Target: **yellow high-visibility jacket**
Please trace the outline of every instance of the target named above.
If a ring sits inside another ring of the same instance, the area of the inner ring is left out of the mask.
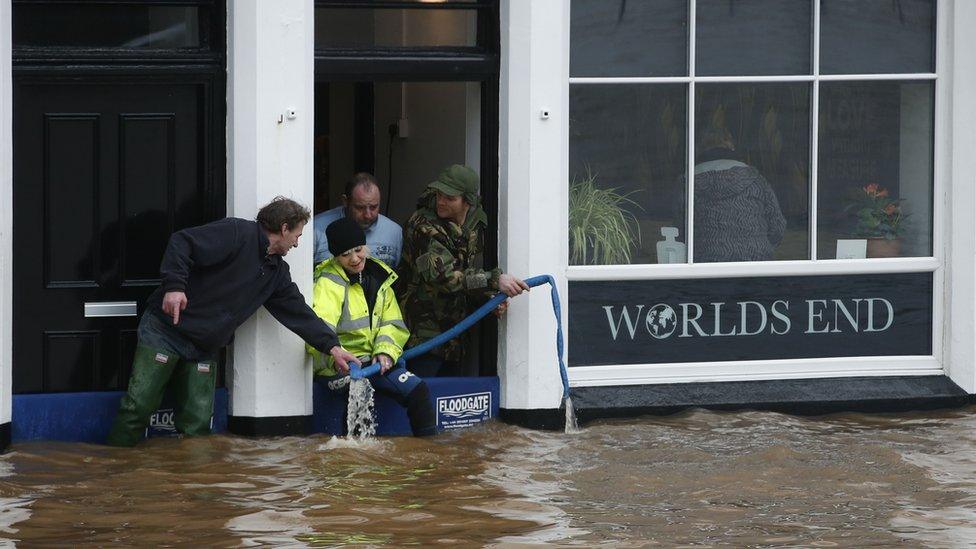
[[[397,278],[396,273],[380,260],[368,257],[367,261],[379,266],[387,275],[378,290],[371,317],[362,285],[351,282],[336,258],[331,258],[315,266],[312,309],[337,333],[341,346],[357,357],[374,356],[381,353],[389,355],[394,362],[398,360],[409,337],[409,332],[404,322],[392,285]],[[330,376],[337,374],[333,357],[321,353],[307,344],[306,350],[312,355],[315,374]]]

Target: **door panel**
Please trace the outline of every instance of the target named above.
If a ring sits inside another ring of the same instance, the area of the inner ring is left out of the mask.
[[[86,261],[88,244],[97,232],[99,163],[98,153],[99,119],[98,115],[43,113],[43,139],[40,162],[34,175],[40,176],[43,194],[43,217],[47,221],[49,230],[44,232],[45,269],[43,278],[46,286],[96,286],[95,273],[91,262]]]
[[[15,78],[14,153],[14,391],[18,393],[123,389],[127,380],[137,317],[85,317],[85,302],[137,302],[140,314],[145,300],[158,283],[158,267],[169,235],[173,230],[207,221],[205,213],[214,211],[205,161],[210,137],[204,134],[208,87],[205,82],[137,81],[93,77],[65,79]]]

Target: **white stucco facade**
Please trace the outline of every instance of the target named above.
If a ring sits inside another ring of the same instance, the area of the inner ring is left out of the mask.
[[[770,360],[588,366],[570,368],[570,383],[574,387],[790,379],[946,375],[971,394],[975,392],[974,313],[976,302],[974,260],[976,227],[971,219],[974,205],[973,162],[974,80],[974,52],[976,48],[969,27],[976,18],[972,3],[948,1],[937,4],[936,58],[935,74],[927,77],[935,80],[935,110],[934,221],[932,257],[887,259],[878,264],[875,260],[789,261],[745,263],[594,266],[567,266],[563,272],[569,281],[645,281],[651,287],[655,281],[755,277],[822,275],[842,276],[863,274],[883,276],[887,273],[932,272],[934,281],[932,356],[880,356]],[[555,42],[558,35],[567,44],[567,36],[539,22],[538,30]],[[529,141],[522,148],[537,151],[545,137],[529,132]],[[655,82],[691,83],[690,98],[694,98],[694,78],[662,78]],[[567,144],[562,144],[563,155],[549,157],[551,165],[565,166]],[[903,165],[901,170],[925,178],[924,167]],[[712,79],[707,82],[763,81],[754,77]],[[916,121],[906,118],[901,121],[903,135]],[[632,78],[628,83],[651,83],[655,79]],[[551,203],[566,208],[566,198]],[[870,80],[877,77],[866,75],[852,79]],[[812,81],[817,77],[807,76],[802,81]],[[565,209],[558,213],[565,219]],[[561,30],[568,32],[565,22]],[[920,147],[933,146],[923,142]]]
[[[11,1],[0,2],[0,423],[7,423],[11,421],[12,363],[12,318],[13,266],[12,215],[13,199],[12,168],[12,99],[11,44]]]
[[[945,371],[954,382],[971,394],[976,393],[976,214],[976,109],[976,35],[971,31],[976,18],[976,2],[956,1],[945,7],[947,18],[947,34],[940,41],[948,50],[944,56],[947,81],[943,83],[944,104],[938,109],[936,127],[942,130],[936,138],[942,145],[942,155],[936,159],[942,166],[944,198],[947,202],[946,215],[941,224],[947,235],[945,239],[947,257],[945,291],[946,327],[942,341],[945,348]]]
[[[314,13],[312,0],[293,0],[286,2],[246,1],[228,2],[227,214],[252,220],[260,207],[279,194],[310,205],[313,197],[312,170],[313,89],[314,65],[313,49]],[[237,330],[228,380],[231,416],[250,417],[308,416],[312,414],[311,367],[300,338],[286,329],[263,309]],[[286,255],[292,278],[306,297],[311,298],[313,233],[309,226],[300,241],[300,246]]]
[[[568,190],[569,172],[570,0],[500,0],[498,252],[501,269],[518,277],[553,274],[563,301],[562,324],[565,331],[572,313],[566,301],[570,281],[660,280],[735,277],[879,274],[890,272],[932,272],[934,277],[932,356],[871,357],[666,364],[641,364],[570,368],[569,377],[573,387],[840,377],[946,375],[969,394],[976,394],[976,32],[976,3],[966,0],[939,1],[935,97],[933,256],[867,262],[855,260],[679,265],[569,266],[568,261]],[[227,5],[227,215],[252,219],[259,207],[278,195],[313,203],[314,0],[232,0]],[[237,331],[228,378],[231,416],[260,418],[312,415],[311,369],[301,341],[262,309]],[[502,408],[510,410],[552,410],[560,407],[562,389],[554,341],[556,328],[547,286],[513,300],[507,315],[500,323],[498,358]],[[11,421],[12,291],[12,225],[13,194],[12,147],[11,1],[0,0],[0,424]],[[292,277],[307,298],[311,297],[312,239],[308,229],[299,247],[288,254]],[[479,156],[475,147],[477,86],[469,85],[467,158],[474,164]]]
[[[566,297],[568,166],[566,160],[566,145],[568,138],[568,4],[560,0],[542,0],[530,2],[502,1],[501,14],[499,228],[499,261],[503,271],[524,277],[551,273],[558,282],[560,296]],[[539,286],[527,296],[514,299],[503,323],[498,359],[501,384],[501,407],[507,409],[551,409],[560,407],[562,390],[555,344],[556,326],[547,286]]]

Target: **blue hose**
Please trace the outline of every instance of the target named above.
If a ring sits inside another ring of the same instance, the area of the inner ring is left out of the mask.
[[[458,336],[496,308],[502,302],[509,297],[502,293],[498,293],[475,311],[449,330],[415,347],[406,350],[397,362],[405,365],[408,360],[424,354]],[[561,308],[556,283],[551,275],[540,275],[525,279],[526,284],[530,287],[535,287],[544,284],[549,284],[551,288],[551,300],[556,321],[556,343],[558,360],[563,387],[563,400],[569,397],[569,386],[567,370],[563,360],[563,336],[561,326]],[[350,376],[354,379],[361,379],[374,375],[380,371],[380,364],[375,362],[368,366],[360,368],[354,364],[350,364]]]

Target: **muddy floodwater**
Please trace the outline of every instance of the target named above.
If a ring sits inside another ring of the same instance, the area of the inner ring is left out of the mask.
[[[386,438],[359,443],[324,436],[254,439],[220,435],[197,439],[154,439],[132,450],[73,443],[17,443],[0,460],[0,542],[28,546],[196,546],[515,547],[527,545],[593,547],[753,546],[757,547],[970,547],[976,544],[976,407],[949,411],[884,415],[845,414],[805,418],[764,412],[719,413],[695,410],[674,416],[590,423],[576,434],[533,431],[498,423],[428,439]]]

